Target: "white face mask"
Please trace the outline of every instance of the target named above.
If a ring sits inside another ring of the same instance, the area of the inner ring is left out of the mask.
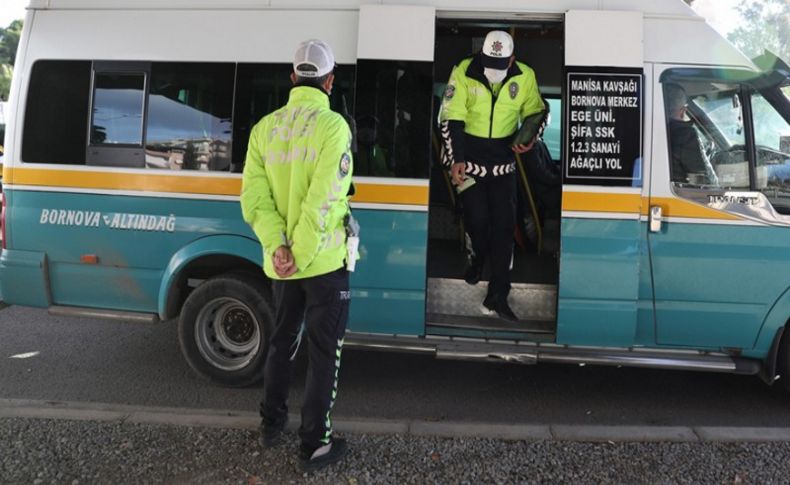
[[[501,70],[498,69],[484,68],[484,74],[490,83],[494,84],[499,83],[503,81],[507,75],[507,69]]]

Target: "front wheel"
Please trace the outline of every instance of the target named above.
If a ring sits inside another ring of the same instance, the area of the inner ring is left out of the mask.
[[[234,387],[248,386],[260,380],[263,375],[268,333],[273,321],[270,292],[266,282],[250,274],[232,273],[211,278],[193,290],[183,305],[178,322],[178,333],[181,350],[190,367],[203,377],[219,384]]]

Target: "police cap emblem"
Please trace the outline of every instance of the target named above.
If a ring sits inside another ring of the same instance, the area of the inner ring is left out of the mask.
[[[511,98],[511,99],[515,99],[518,94],[519,90],[519,85],[515,82],[511,82],[508,87],[509,94]]]

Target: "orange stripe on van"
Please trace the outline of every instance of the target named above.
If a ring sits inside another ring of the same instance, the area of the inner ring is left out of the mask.
[[[239,196],[241,188],[241,178],[235,178],[167,175],[154,173],[148,174],[93,171],[72,171],[68,170],[4,167],[4,183],[19,185],[105,190],[116,190],[226,196]],[[428,205],[428,186],[408,186],[379,183],[355,183],[356,195],[352,198],[353,202],[407,205]]]
[[[640,194],[593,193],[591,192],[563,192],[562,197],[562,211],[591,212],[608,212],[631,213],[638,213],[641,211],[642,199]]]
[[[234,178],[196,177],[188,176],[184,177],[153,174],[137,174],[102,172],[15,168],[11,172],[10,183],[18,185],[47,186],[71,188],[160,192],[181,193],[189,193],[211,195],[240,195],[241,179]]]
[[[428,205],[428,197],[429,191],[427,186],[406,186],[371,183],[355,183],[356,194],[352,197],[352,201],[362,203],[380,203],[414,205]]]
[[[642,214],[648,215],[649,205],[656,205],[662,207],[663,217],[674,217],[725,220],[741,220],[742,218],[730,213],[710,208],[694,202],[678,198],[664,197],[655,197],[650,199],[645,198]]]
[[[707,207],[698,203],[678,198],[666,197],[648,199],[635,194],[598,193],[582,192],[563,192],[562,208],[564,211],[585,212],[637,213],[648,216],[650,205],[657,205],[663,208],[663,217],[672,217],[706,219],[723,220],[740,220],[741,218],[736,215]]]

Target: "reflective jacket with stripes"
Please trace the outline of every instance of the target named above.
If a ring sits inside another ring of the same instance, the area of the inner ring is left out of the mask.
[[[534,71],[524,63],[514,62],[508,70],[506,77],[502,82],[492,86],[485,77],[481,59],[482,53],[462,60],[453,70],[445,92],[440,115],[441,129],[445,151],[444,163],[449,166],[453,163],[470,162],[489,167],[513,163],[513,153],[510,147],[513,136],[524,118],[544,110],[544,105],[539,92]]]
[[[328,96],[322,91],[313,87],[299,86],[291,89],[288,104],[266,116],[254,126],[251,132],[242,180],[241,205],[244,220],[250,225],[262,244],[264,252],[264,271],[271,279],[279,279],[272,264],[272,254],[281,245],[290,246],[298,270],[290,279],[313,277],[331,272],[343,266],[347,253],[344,220],[349,211],[348,194],[352,175],[351,134],[348,124],[341,115],[330,110]]]

